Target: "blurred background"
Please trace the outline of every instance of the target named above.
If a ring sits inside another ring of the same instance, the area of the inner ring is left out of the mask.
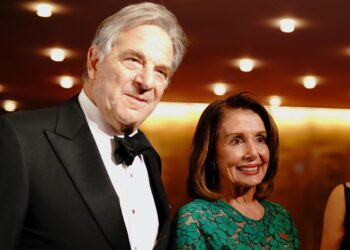
[[[189,51],[174,77],[159,106],[143,126],[143,130],[147,133],[163,160],[163,178],[174,212],[189,199],[185,191],[189,150],[193,133],[200,114],[209,102],[242,91],[249,91],[268,107],[277,122],[281,137],[280,161],[275,190],[270,199],[284,205],[291,213],[298,227],[303,249],[318,249],[319,245],[324,207],[330,191],[336,184],[350,179],[350,87],[349,83],[350,47],[350,20],[349,16],[350,2],[345,0],[310,0],[306,1],[278,0],[164,0],[155,2],[163,4],[174,13],[188,35],[190,43]],[[107,0],[74,1],[64,0],[48,1],[4,0],[0,2],[0,28],[1,32],[0,47],[0,113],[39,108],[57,104],[80,92],[82,86],[81,75],[85,67],[86,53],[99,23],[107,16],[128,4],[141,1]]]

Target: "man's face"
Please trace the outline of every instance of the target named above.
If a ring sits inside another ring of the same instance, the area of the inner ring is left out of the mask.
[[[156,25],[142,25],[122,32],[117,39],[109,53],[101,60],[98,57],[98,52],[95,47],[90,48],[88,56],[88,70],[90,81],[84,85],[84,90],[100,111],[107,122],[118,132],[123,133],[123,131],[138,128],[144,120],[148,117],[160,100],[168,83],[168,80],[172,72],[170,70],[173,58],[173,48],[171,40],[168,34]]]

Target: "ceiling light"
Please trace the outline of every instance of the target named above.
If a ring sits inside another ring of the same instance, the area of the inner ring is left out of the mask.
[[[307,89],[312,89],[316,87],[317,83],[317,78],[314,76],[306,76],[304,77],[303,78],[303,86]]]
[[[41,17],[46,17],[44,18],[52,16],[53,6],[51,4],[45,3],[41,3],[36,6],[36,14]]]
[[[61,76],[59,79],[59,83],[62,88],[64,88],[68,89],[73,87],[74,83],[74,78],[70,76]]]
[[[69,49],[60,46],[57,46],[53,47],[45,48],[38,50],[38,52],[37,53],[43,56],[49,57],[52,60],[56,62],[61,62],[65,60],[66,58],[70,58],[79,56],[79,53],[73,50]]]
[[[5,85],[1,84],[0,85],[0,92],[4,92],[5,90]]]
[[[213,83],[213,87],[212,89],[215,95],[220,96],[222,96],[226,94],[228,89],[227,84],[223,83],[215,83],[214,85]]]
[[[254,61],[252,59],[246,58],[244,58],[239,60],[239,67],[241,71],[245,72],[249,72],[253,70],[254,66]]]
[[[284,18],[279,21],[280,30],[285,33],[290,33],[294,31],[295,30],[296,22],[294,19],[290,18]]]
[[[17,106],[17,102],[12,100],[6,100],[2,103],[4,104],[2,105],[5,111],[10,112],[12,112],[16,110]]]
[[[47,2],[41,1],[43,2],[32,1],[34,2],[26,2],[20,5],[24,8],[24,9],[35,12],[38,16],[46,18],[46,17],[50,17],[53,15],[51,14],[62,13],[69,11],[70,9],[63,5],[51,2]]]
[[[58,62],[62,62],[65,58],[65,54],[66,56],[65,50],[60,48],[54,48],[52,49],[51,49],[49,53],[51,60]]]
[[[270,96],[269,98],[269,102],[270,106],[280,106],[282,102],[282,98],[279,96]]]

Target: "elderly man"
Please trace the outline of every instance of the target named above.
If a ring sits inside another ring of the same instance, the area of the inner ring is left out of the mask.
[[[33,111],[28,111],[5,115],[0,118],[0,197],[2,201],[0,208],[0,249],[77,249],[81,250],[128,249],[162,249],[166,247],[169,228],[169,206],[161,180],[161,167],[160,158],[145,136],[138,128],[156,107],[173,74],[180,63],[185,52],[186,36],[173,15],[163,6],[151,3],[142,3],[128,6],[104,20],[98,29],[87,55],[87,69],[83,76],[84,86],[79,95],[56,107]]]

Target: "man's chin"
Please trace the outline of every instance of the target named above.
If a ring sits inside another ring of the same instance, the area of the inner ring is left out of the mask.
[[[124,133],[129,132],[127,133],[131,133],[140,127],[143,121],[144,120],[136,119],[128,119],[124,121],[121,125],[122,126],[122,130]]]

